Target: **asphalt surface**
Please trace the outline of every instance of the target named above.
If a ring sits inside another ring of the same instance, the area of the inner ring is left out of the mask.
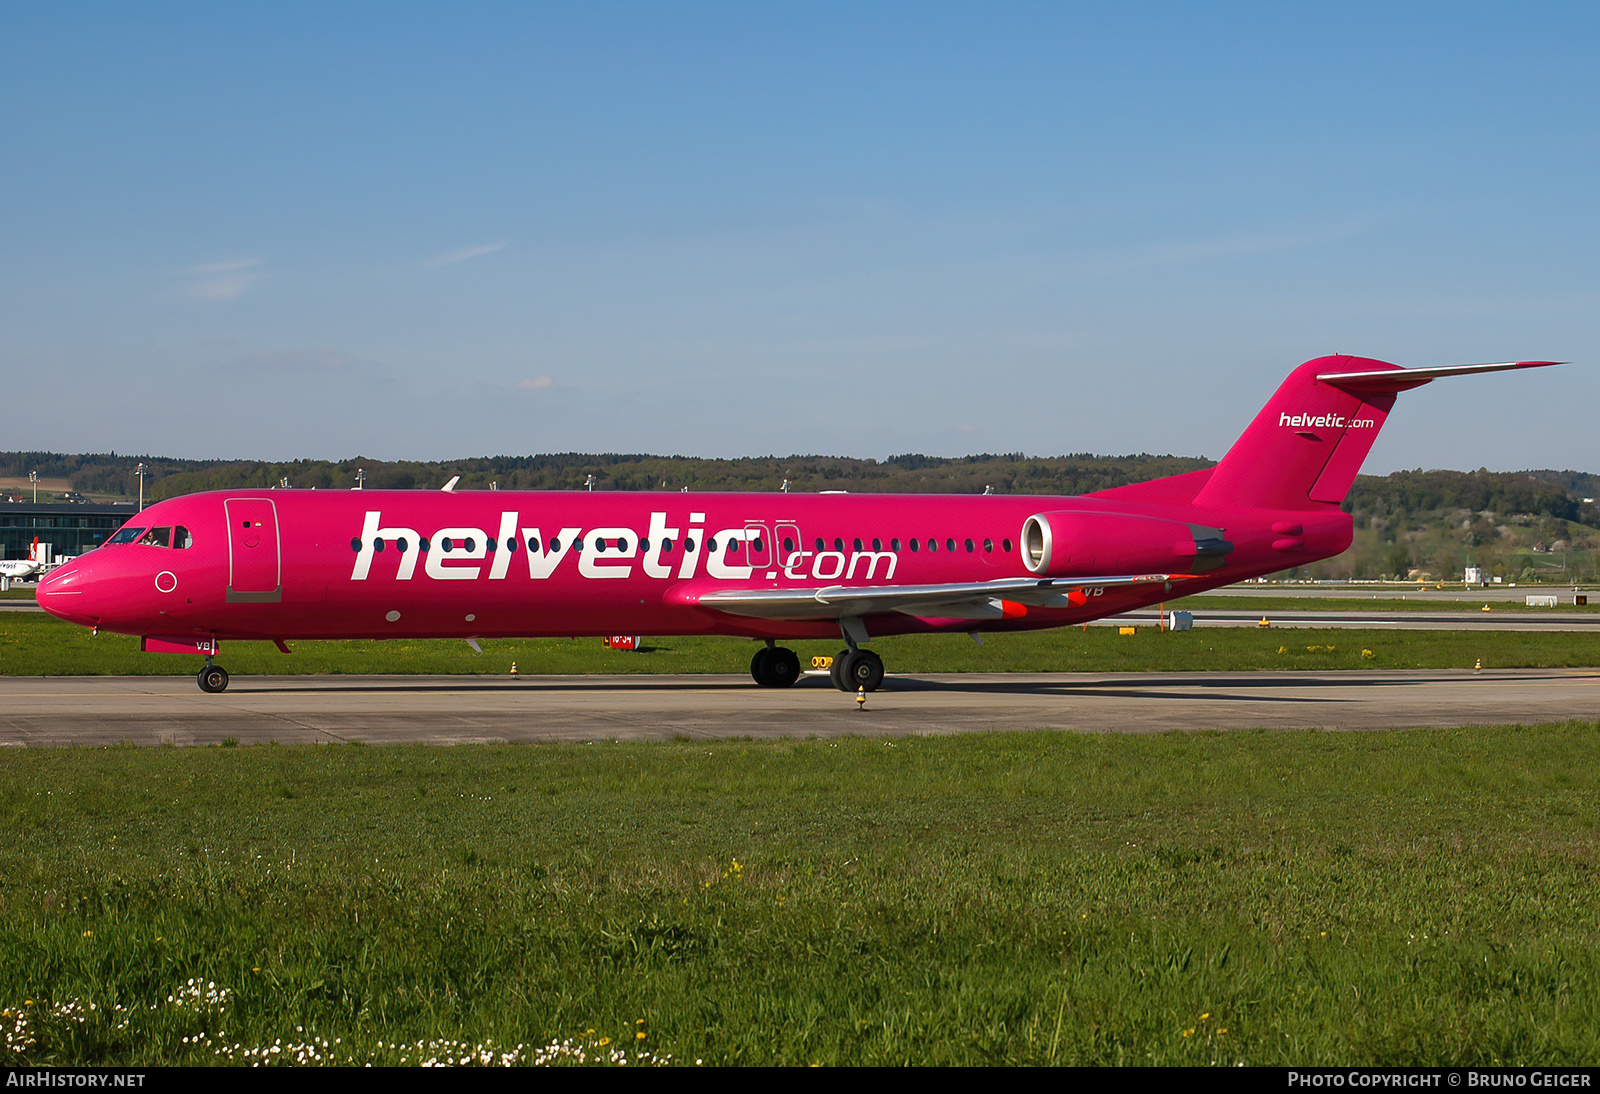
[[[0,746],[214,745],[231,738],[242,744],[275,742],[463,743],[692,738],[934,734],[1055,728],[1087,732],[1141,733],[1186,730],[1288,729],[1373,730],[1422,726],[1531,723],[1595,718],[1600,701],[1600,669],[1468,670],[1338,672],[961,674],[890,677],[859,711],[855,699],[811,675],[791,689],[762,689],[742,676],[308,677],[237,677],[223,695],[201,694],[191,677],[0,678]]]

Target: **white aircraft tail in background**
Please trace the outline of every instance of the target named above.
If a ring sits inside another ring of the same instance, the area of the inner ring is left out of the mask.
[[[43,562],[39,560],[40,553],[38,537],[35,537],[26,560],[0,560],[0,576],[13,580],[25,579],[41,574],[45,567]]]

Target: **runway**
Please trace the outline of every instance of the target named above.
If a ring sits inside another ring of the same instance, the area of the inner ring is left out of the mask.
[[[0,678],[0,747],[183,745],[364,742],[369,744],[643,740],[732,737],[895,736],[1052,728],[1083,732],[1144,733],[1169,731],[1312,728],[1352,730],[1544,722],[1593,718],[1600,700],[1600,669],[1303,672],[967,674],[891,676],[859,711],[853,697],[832,689],[824,678],[808,677],[791,689],[757,689],[747,677],[729,675],[461,677],[290,676],[236,677],[226,693],[203,695],[190,677]]]
[[[1288,628],[1504,631],[1585,631],[1596,633],[1600,628],[1600,614],[1590,612],[1546,610],[1538,612],[1403,611],[1399,610],[1325,611],[1294,610],[1251,612],[1208,609],[1195,614],[1195,627],[1257,627],[1265,617],[1273,627]],[[1157,625],[1162,617],[1159,611],[1146,609],[1105,618],[1098,624]]]

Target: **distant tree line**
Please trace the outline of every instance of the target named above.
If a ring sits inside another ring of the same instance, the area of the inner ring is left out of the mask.
[[[1576,483],[1589,476],[1571,472],[1530,472],[1496,473],[1481,469],[1475,472],[1403,470],[1385,477],[1359,476],[1344,507],[1360,520],[1447,510],[1462,510],[1507,519],[1521,514],[1600,526],[1600,509],[1582,497],[1561,483],[1564,477]]]
[[[787,482],[792,491],[847,490],[857,492],[940,493],[1083,494],[1213,466],[1214,460],[1166,455],[1100,456],[1088,453],[1030,458],[1019,452],[939,458],[910,452],[878,460],[814,455],[725,459],[609,453],[566,453],[482,457],[445,461],[387,461],[357,457],[346,460],[247,461],[187,460],[147,455],[17,452],[0,452],[0,476],[25,478],[30,471],[70,481],[73,489],[88,496],[128,497],[138,493],[137,464],[146,466],[145,498],[155,500],[207,490],[275,487],[349,489],[361,469],[368,489],[436,489],[458,475],[461,489],[547,490],[592,488],[602,490],[777,491]],[[1600,487],[1600,476],[1571,471],[1489,472],[1401,471],[1385,477],[1359,476],[1344,507],[1361,523],[1404,524],[1411,515],[1463,509],[1502,522],[1522,515],[1600,527],[1600,508],[1582,501]]]

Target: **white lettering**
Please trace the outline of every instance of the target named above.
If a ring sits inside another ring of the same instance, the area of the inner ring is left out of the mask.
[[[396,550],[395,579],[413,580],[420,555],[426,576],[436,580],[506,579],[510,574],[513,553],[526,549],[529,579],[542,581],[553,576],[569,553],[578,554],[577,573],[584,579],[630,578],[636,559],[647,576],[659,580],[673,577],[668,544],[679,542],[680,528],[669,524],[670,514],[660,511],[649,513],[647,537],[623,526],[594,528],[564,527],[547,541],[540,527],[519,527],[520,513],[502,510],[495,539],[476,526],[441,528],[426,539],[416,529],[400,526],[384,527],[381,511],[365,512],[360,536],[352,544],[357,556],[350,579],[360,581],[370,578],[374,557],[391,548]],[[692,513],[682,532],[683,558],[677,569],[678,579],[694,578],[702,554],[706,554],[705,575],[719,580],[749,581],[757,567],[781,566],[783,576],[792,581],[893,581],[900,557],[896,551],[809,551],[784,548],[788,556],[780,562],[766,545],[766,527],[752,523],[704,534],[705,513]],[[786,524],[782,529],[793,534],[790,545],[799,540],[799,529]],[[1101,589],[1078,590],[1079,599],[1102,593]]]
[[[420,539],[416,531],[404,527],[384,528],[379,526],[381,515],[379,511],[368,511],[365,515],[352,580],[367,580],[378,540],[395,539],[397,548],[402,547],[397,575],[398,580],[410,580],[414,575],[417,559],[417,549]]]
[[[1334,414],[1315,415],[1306,413],[1291,415],[1286,412],[1280,412],[1280,427],[1297,428],[1369,429],[1378,427],[1376,419],[1370,418],[1349,418]]]
[[[678,537],[679,528],[666,526],[666,513],[652,511],[647,536],[649,546],[642,562],[642,568],[648,576],[655,578],[669,578],[671,574],[671,566],[660,562],[664,541]]]
[[[712,537],[718,548],[708,554],[706,567],[708,576],[724,579],[737,580],[747,579],[751,576],[752,566],[729,564],[727,560],[730,554],[737,550],[735,544],[748,542],[750,535],[749,530],[741,527],[719,531]]]
[[[537,527],[524,527],[521,532],[528,550],[530,579],[541,580],[548,578],[554,571],[571,548],[581,529],[574,527],[561,528],[556,538],[556,547],[548,553],[541,538],[541,529]]]
[[[489,575],[490,580],[497,580],[506,578],[512,557],[518,517],[517,512],[503,512],[501,516],[494,556]]]
[[[818,580],[835,580],[843,573],[846,563],[845,555],[841,552],[835,551],[823,551],[816,554],[812,569],[812,578]],[[837,565],[833,566],[831,572],[824,573],[824,559],[831,560],[837,560]]]
[[[690,522],[685,541],[684,559],[679,568],[678,577],[684,579],[693,578],[703,544],[703,529],[695,526],[703,523],[705,519],[704,513],[690,513]]]
[[[864,558],[867,562],[866,572],[862,575],[865,580],[873,580],[879,559],[888,559],[887,572],[882,580],[892,580],[897,564],[897,555],[892,552],[875,552],[861,551],[852,553],[847,574],[847,579],[854,579],[856,575],[856,563]]]
[[[440,528],[427,555],[425,570],[429,577],[441,580],[461,580],[477,578],[482,570],[478,565],[460,566],[455,563],[482,561],[486,554],[485,534],[478,528]]]
[[[637,542],[631,529],[613,527],[595,529],[585,535],[586,548],[579,556],[579,571],[582,576],[595,579],[626,578],[631,574],[632,566],[631,561],[637,554]],[[621,561],[622,565],[613,565],[612,558]],[[603,541],[604,548],[599,544],[596,540]]]

